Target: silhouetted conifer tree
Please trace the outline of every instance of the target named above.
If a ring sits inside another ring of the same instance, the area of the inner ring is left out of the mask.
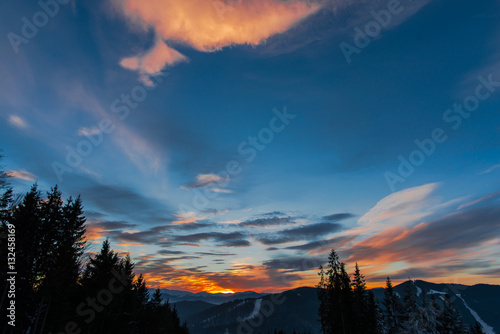
[[[383,303],[385,307],[385,321],[386,329],[387,333],[391,334],[398,333],[401,325],[402,310],[402,306],[399,298],[394,291],[391,279],[387,277],[385,290],[384,293],[384,299]]]

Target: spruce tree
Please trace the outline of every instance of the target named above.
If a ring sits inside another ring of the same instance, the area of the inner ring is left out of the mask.
[[[439,312],[436,306],[435,300],[429,301],[426,291],[423,291],[422,296],[422,305],[420,308],[420,318],[422,323],[421,328],[425,333],[434,334],[438,334],[437,327],[437,319]]]
[[[482,327],[479,323],[480,322],[475,321],[475,322],[474,326],[471,326],[470,334],[484,334]]]
[[[8,266],[9,262],[8,258],[15,259],[16,254],[12,254],[12,248],[8,246],[16,241],[9,240],[9,230],[15,233],[15,226],[9,226],[11,211],[11,206],[13,202],[13,191],[9,184],[7,173],[1,169],[4,166],[0,165],[0,297],[1,302],[0,305],[3,309],[5,304],[1,304],[7,299],[8,282],[7,284],[7,272],[11,271]],[[0,154],[0,162],[2,158]],[[0,327],[0,330],[5,329]],[[3,312],[1,316],[4,316]],[[5,324],[5,321],[1,322]]]
[[[354,326],[352,307],[352,294],[350,278],[345,269],[345,264],[341,262],[335,250],[332,250],[328,259],[328,266],[326,271],[320,266],[320,281],[318,285],[318,297],[320,301],[319,312],[322,333],[327,334],[344,333],[352,333]]]
[[[438,318],[438,332],[441,334],[463,334],[467,333],[467,329],[466,329],[460,314],[453,304],[451,300],[450,295],[446,294],[443,303],[443,309]]]
[[[16,316],[19,330],[22,332],[34,327],[37,317],[36,311],[38,308],[39,301],[36,292],[40,285],[41,281],[42,273],[39,269],[43,258],[39,251],[38,245],[40,244],[41,236],[42,215],[41,204],[42,196],[35,183],[24,197],[21,202],[12,212],[9,219],[10,223],[15,226],[16,234],[16,268],[17,272],[16,289]]]
[[[402,308],[401,303],[399,298],[394,291],[391,279],[387,277],[385,290],[384,291],[384,299],[383,303],[385,308],[385,316],[386,332],[390,334],[394,334],[398,332],[401,326]]]
[[[403,299],[403,313],[402,334],[418,334],[422,332],[422,327],[421,329],[422,322],[420,316],[420,310],[417,299],[416,290],[413,280],[408,280],[405,284],[405,293]]]
[[[353,333],[368,334],[378,332],[377,327],[377,308],[373,293],[367,291],[365,278],[361,273],[358,265],[356,262],[352,285],[353,325]]]

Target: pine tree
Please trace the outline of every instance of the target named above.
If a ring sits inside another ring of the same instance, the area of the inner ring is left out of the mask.
[[[403,299],[403,307],[404,307],[402,328],[401,332],[404,334],[418,334],[422,332],[422,327],[421,329],[422,322],[420,318],[420,309],[417,300],[417,296],[415,290],[414,282],[411,280],[407,280],[405,288],[405,293]]]
[[[61,193],[56,186],[47,193],[47,199],[43,199],[36,183],[18,205],[10,209],[8,221],[16,227],[16,242],[17,260],[19,307],[18,312],[22,330],[29,328],[34,332],[57,331],[56,324],[67,321],[74,311],[81,255],[85,243],[84,236],[84,221],[81,200],[74,201],[69,199],[64,206]]]
[[[421,312],[420,318],[422,322],[421,328],[425,333],[434,334],[438,334],[437,327],[437,318],[439,313],[434,299],[430,302],[429,302],[426,291],[423,291],[422,298],[422,306],[420,309],[420,314]]]
[[[361,273],[358,265],[356,262],[352,286],[353,294],[352,292],[353,316],[353,333],[368,334],[373,333],[377,333],[377,316],[376,303],[372,292],[366,292],[366,283],[365,278]]]
[[[100,253],[90,257],[83,272],[81,268],[83,254],[86,246],[85,235],[85,222],[81,198],[63,200],[62,195],[57,186],[51,189],[44,200],[36,184],[18,201],[13,199],[12,190],[8,185],[5,172],[0,171],[0,237],[2,257],[0,263],[2,267],[0,289],[4,295],[7,287],[5,278],[7,257],[4,253],[10,224],[16,228],[16,330],[20,333],[28,332],[39,333],[62,332],[69,321],[77,320],[80,327],[77,331],[83,333],[151,333],[188,334],[187,324],[182,325],[176,309],[172,309],[168,302],[162,303],[160,290],[156,291],[151,301],[144,276],[135,277],[133,264],[130,257],[121,258],[111,249],[109,240],[104,241]],[[11,329],[3,326],[3,331]]]
[[[479,323],[480,322],[475,321],[475,325],[473,326],[471,326],[470,334],[484,334],[482,327]]]
[[[90,258],[87,264],[82,278],[83,294],[91,298],[96,298],[99,292],[107,289],[110,281],[117,279],[112,273],[119,273],[121,262],[117,253],[111,250],[109,241],[107,238],[103,243],[100,253]],[[118,330],[122,330],[125,324],[119,322],[119,316],[122,311],[121,305],[117,300],[116,295],[113,295],[111,302],[107,305],[98,304],[98,307],[95,307],[96,311],[93,316],[88,318],[88,324],[84,324],[88,332],[111,333]]]
[[[449,295],[446,293],[443,303],[443,309],[438,318],[438,332],[441,334],[466,334],[467,332],[461,316],[457,309],[454,306]]]
[[[6,172],[0,169],[0,296],[0,307],[5,308],[3,303],[7,296],[8,285],[6,280],[7,278],[7,272],[11,271],[8,267],[8,258],[13,258],[12,254],[9,250],[9,244],[14,243],[11,238],[9,242],[9,230],[15,232],[15,226],[9,226],[11,211],[11,206],[13,202],[13,192],[8,181],[8,176]],[[2,158],[0,154],[0,162]]]
[[[353,310],[356,324],[359,329],[362,333],[366,332],[366,327],[365,321],[367,314],[366,304],[367,300],[366,287],[365,277],[361,273],[358,265],[356,262],[352,286],[353,294]]]
[[[344,333],[352,333],[353,329],[352,295],[351,284],[350,278],[345,269],[345,264],[341,262],[335,250],[332,250],[329,256],[328,265],[326,272],[320,266],[320,281],[318,285],[318,297],[320,301],[319,312],[322,333],[327,334]]]
[[[385,308],[385,316],[386,332],[390,334],[394,334],[398,332],[401,326],[402,308],[399,298],[394,291],[391,279],[387,277],[385,290],[384,293],[384,299],[383,303]]]
[[[151,300],[151,305],[152,305],[154,309],[156,309],[160,307],[162,303],[162,298],[160,289],[157,288],[155,291]]]
[[[4,170],[0,169],[0,221],[3,225],[7,220],[9,210],[8,210],[13,201],[13,191],[9,184],[8,180],[9,176]],[[0,154],[0,162],[2,158]]]
[[[16,315],[19,330],[22,332],[33,326],[36,318],[36,312],[39,301],[37,299],[36,292],[40,282],[41,273],[38,269],[43,259],[39,251],[38,246],[40,242],[42,218],[41,201],[41,194],[35,183],[24,197],[21,202],[12,212],[9,218],[9,222],[15,226],[16,234],[16,268],[17,272],[16,289]]]
[[[52,261],[50,270],[46,273],[44,285],[46,295],[44,299],[48,301],[47,311],[49,316],[46,318],[47,328],[53,331],[58,331],[57,324],[70,321],[74,317],[75,307],[78,303],[77,292],[79,290],[78,281],[80,273],[81,260],[86,243],[84,238],[85,232],[85,217],[83,217],[83,209],[80,197],[74,200],[70,197],[62,207],[62,200],[58,201],[58,225],[55,226],[54,244],[51,250]]]

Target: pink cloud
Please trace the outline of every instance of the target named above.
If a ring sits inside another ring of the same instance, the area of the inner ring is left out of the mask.
[[[20,179],[27,181],[35,181],[36,177],[33,174],[23,170],[20,170],[16,171],[8,171],[7,174],[10,177]]]

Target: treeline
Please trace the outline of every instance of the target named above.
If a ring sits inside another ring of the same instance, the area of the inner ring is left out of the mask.
[[[150,298],[144,277],[134,274],[134,265],[129,256],[121,257],[111,249],[107,239],[103,244],[100,253],[86,258],[85,218],[80,197],[64,200],[56,185],[44,198],[35,184],[27,194],[16,199],[7,182],[7,175],[0,171],[0,238],[1,246],[0,263],[1,267],[0,286],[2,315],[0,330],[4,333],[152,333],[188,334],[187,326],[181,324],[177,311],[167,302],[163,302],[159,289]],[[3,314],[13,299],[15,303],[14,317]],[[7,252],[15,253],[15,262],[7,262]],[[16,275],[7,275],[10,271],[8,265],[14,265]],[[15,277],[13,291],[7,278]]]
[[[377,302],[372,292],[367,290],[365,279],[356,263],[353,279],[347,272],[344,263],[340,261],[337,253],[333,249],[329,256],[327,268],[320,267],[319,273],[318,296],[320,301],[319,314],[322,334],[419,334],[423,333],[432,334],[483,334],[480,324],[476,322],[472,327],[465,325],[460,314],[456,309],[451,301],[447,294],[439,304],[432,293],[430,299],[425,291],[419,294],[412,281],[407,282],[402,300],[394,291],[391,280],[387,278],[384,294],[383,306]]]

